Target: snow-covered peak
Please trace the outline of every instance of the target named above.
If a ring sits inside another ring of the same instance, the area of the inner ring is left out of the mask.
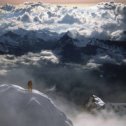
[[[36,126],[69,126],[73,125],[71,123],[62,112],[59,111],[54,104],[47,96],[40,92],[36,90],[34,90],[31,92],[28,91],[28,90],[16,85],[10,85],[12,84],[7,85],[5,84],[0,86],[0,100],[1,98],[0,107],[0,124],[3,125],[8,126],[6,125],[13,126]]]
[[[102,109],[105,105],[105,104],[100,98],[95,95],[92,95],[89,99],[88,103],[86,104],[86,108],[91,111],[93,110],[97,110]]]
[[[95,95],[92,96],[94,100],[94,102],[96,105],[101,107],[105,105],[105,104],[100,98]]]

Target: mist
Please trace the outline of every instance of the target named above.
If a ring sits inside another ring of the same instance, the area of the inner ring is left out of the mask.
[[[86,102],[90,96],[94,94],[102,98],[104,98],[104,101],[111,102],[126,102],[125,95],[125,79],[124,75],[125,69],[125,65],[123,66],[105,65],[101,64],[100,66],[94,65],[90,66],[89,64],[87,65],[78,64],[70,63],[59,63],[58,57],[57,57],[52,53],[47,54],[39,53],[29,53],[31,54],[27,54],[20,57],[16,57],[11,55],[5,55],[1,56],[0,66],[1,70],[0,75],[0,83],[2,84],[4,83],[9,84],[9,83],[13,84],[17,84],[21,86],[26,88],[27,86],[27,82],[30,80],[34,81],[33,82],[33,88],[42,91],[46,93],[53,94],[63,97],[79,106],[83,106]],[[52,89],[51,93],[46,91],[47,90],[52,88],[54,88],[54,92]],[[107,70],[111,70],[112,71],[107,71]]]
[[[89,126],[100,126],[98,125],[107,126],[125,126],[125,121],[126,117],[118,117],[118,116],[113,114],[109,115],[107,114],[103,116],[101,115],[94,116],[90,114],[82,113],[80,114],[76,117],[73,119],[73,122],[75,126],[84,126],[82,125]]]

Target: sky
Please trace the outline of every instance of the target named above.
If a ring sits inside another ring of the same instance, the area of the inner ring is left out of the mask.
[[[65,4],[70,3],[96,3],[104,1],[111,1],[113,0],[0,0],[0,4],[9,3],[22,3],[28,1],[40,1],[50,3],[67,3]],[[114,0],[112,1],[121,2],[126,3],[126,0]]]

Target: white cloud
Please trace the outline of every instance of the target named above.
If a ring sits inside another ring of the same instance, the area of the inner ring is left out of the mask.
[[[90,30],[91,31],[91,35],[90,33],[89,37],[93,37],[101,39],[109,39],[114,37],[110,35],[113,33],[119,30],[125,31],[126,27],[125,21],[126,17],[126,6],[122,4],[116,3],[103,3],[92,7],[86,8],[79,8],[60,6],[61,7],[54,5],[38,3],[30,3],[28,4],[23,4],[19,6],[13,6],[14,9],[6,12],[5,10],[0,9],[1,13],[0,12],[0,17],[2,17],[0,28],[0,29],[5,30],[9,29],[11,26],[11,30],[19,27],[27,30],[36,30],[40,29],[42,30],[46,28],[50,31],[61,33],[62,32],[67,31],[71,29],[76,29],[79,33],[82,29],[86,31],[84,35],[89,33]],[[121,37],[117,39],[121,39]],[[119,35],[122,36],[122,34]],[[6,21],[6,26],[5,24]]]
[[[116,31],[111,34],[112,38],[110,39],[114,40],[118,40],[125,41],[126,39],[126,32],[122,30],[118,30]]]
[[[18,17],[17,21],[18,20],[21,21],[25,23],[31,23],[32,22],[32,18],[29,14],[29,12],[28,14],[27,12],[22,15],[23,16]],[[35,22],[36,22],[36,21],[35,20]]]

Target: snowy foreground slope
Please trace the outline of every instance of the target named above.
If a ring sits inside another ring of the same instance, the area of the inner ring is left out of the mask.
[[[5,85],[5,84],[0,86],[0,125],[3,126],[72,126],[71,122],[69,121],[63,113],[58,110],[49,98],[40,92],[34,89],[32,93],[25,89],[16,85]]]

